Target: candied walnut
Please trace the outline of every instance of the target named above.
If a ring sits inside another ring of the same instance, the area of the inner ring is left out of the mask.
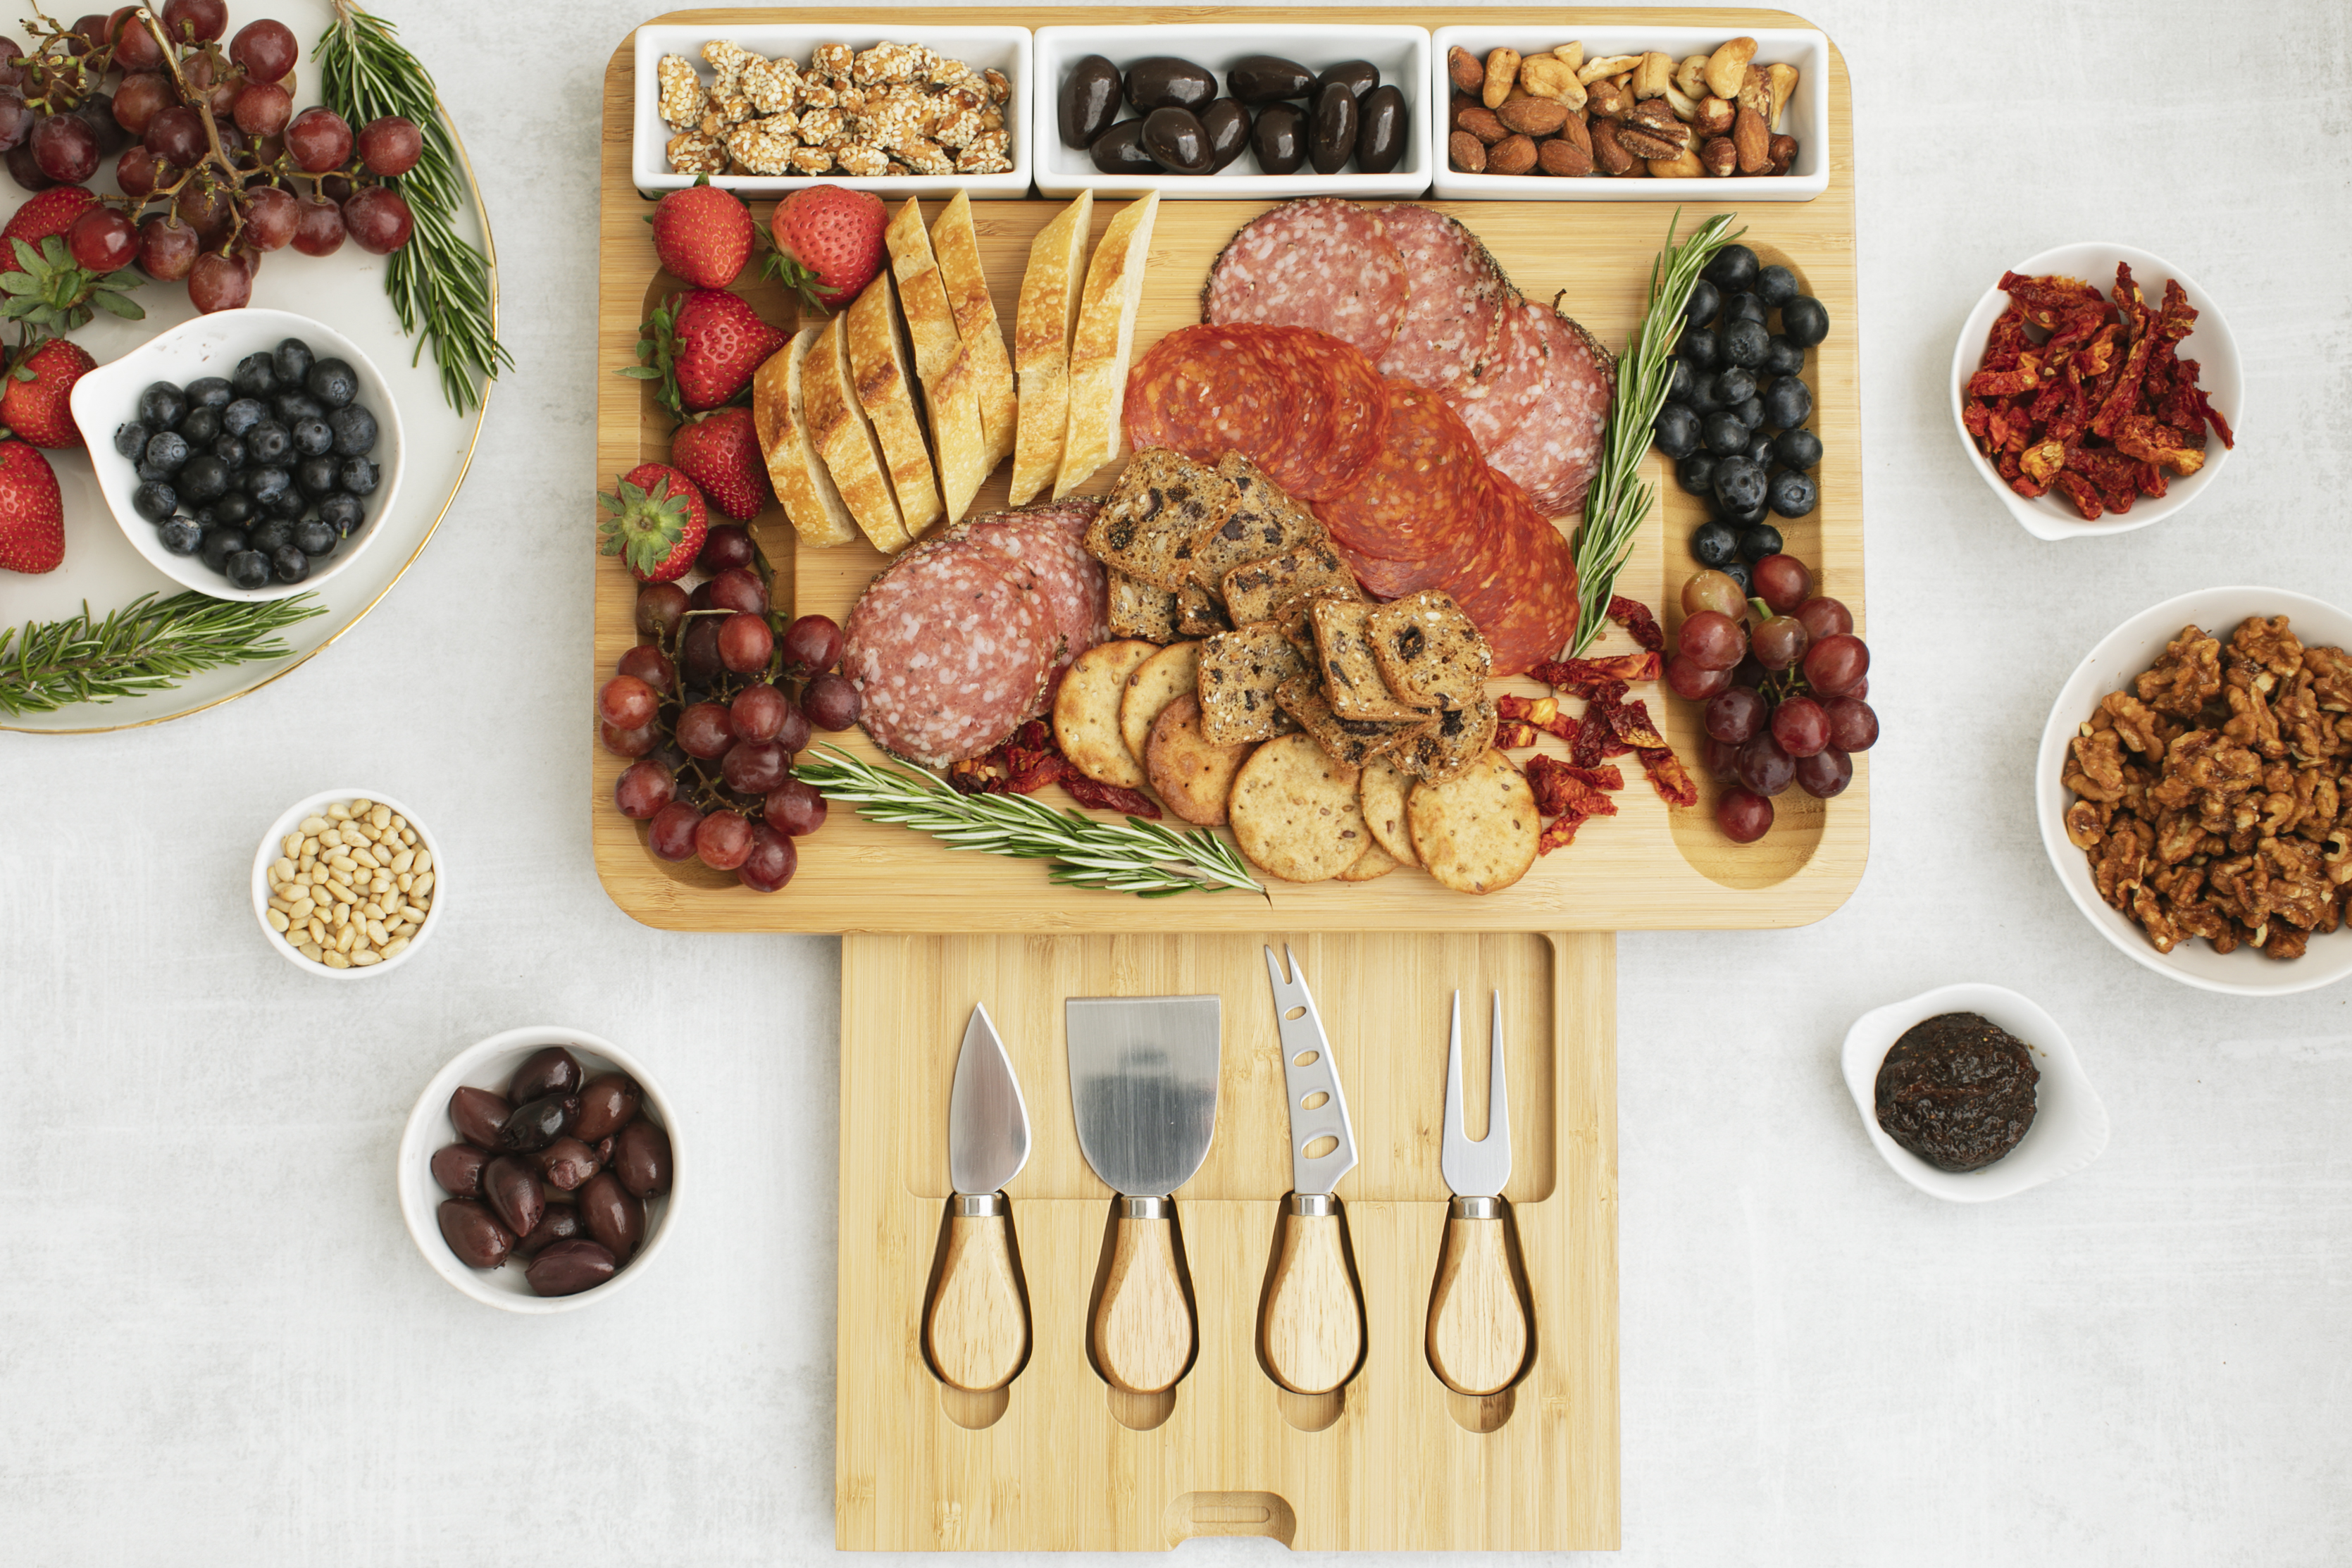
[[[752,64],[764,63],[763,58],[728,40],[714,39],[705,45],[702,50],[703,59],[713,68],[714,78],[708,90],[714,100],[742,93],[742,76]]]
[[[2184,627],[2154,667],[2138,677],[2135,684],[2138,697],[2160,711],[2193,720],[2206,702],[2221,689],[2219,662],[2220,642],[2194,626]]]
[[[2069,840],[2078,849],[2090,849],[2104,837],[2107,823],[2115,809],[2114,805],[2085,799],[2079,800],[2065,812],[2064,822]]]
[[[991,68],[982,71],[989,101],[993,105],[1002,106],[1009,102],[1011,92],[1009,79],[1003,71]]]
[[[2327,879],[2317,847],[2299,840],[2266,838],[2257,847],[2257,862],[2268,871],[2267,902],[2271,910],[2306,931],[2318,923],[2334,889]]]
[[[854,69],[855,53],[846,44],[829,43],[817,45],[812,51],[810,73],[837,83],[851,80]]]
[[[919,137],[894,149],[916,174],[929,175],[946,175],[954,173],[953,157],[937,143]]]
[[[798,122],[798,135],[803,142],[813,146],[823,145],[844,133],[848,125],[850,116],[839,107],[812,109],[801,113]]]
[[[832,170],[835,157],[832,151],[822,146],[803,146],[793,150],[790,160],[794,170],[801,174],[821,174]]]
[[[884,148],[902,154],[918,144],[933,145],[927,134],[927,124],[931,118],[924,105],[893,101],[874,107],[867,117],[866,127],[870,139]]]
[[[2108,834],[2093,851],[2094,881],[2105,901],[2119,909],[2125,909],[2129,892],[2140,885],[2154,832],[2147,823],[2136,817],[2113,821]]]
[[[2126,691],[2111,692],[2102,702],[2099,714],[2111,721],[2116,733],[2132,752],[2157,758],[2162,757],[2173,738],[2179,732],[2179,727],[2168,724],[2144,703]]]
[[[1003,131],[982,132],[961,149],[964,158],[979,161],[992,161],[1004,162],[1009,168],[1009,133]]]
[[[2166,758],[2166,781],[2150,794],[2167,806],[2187,804],[2187,792],[2211,792],[2226,796],[2244,792],[2263,776],[2262,761],[2245,747],[2231,743],[2217,731],[2199,730],[2183,734],[2170,746]]]
[[[2206,836],[2205,826],[2199,818],[2185,812],[2168,813],[2158,820],[2156,832],[2156,857],[2164,865],[2178,865],[2197,853]]]
[[[2282,678],[2293,677],[2302,667],[2305,652],[2302,643],[2289,631],[2289,617],[2282,616],[2266,620],[2259,616],[2248,617],[2231,636],[2230,649]]]
[[[969,145],[990,128],[985,122],[985,116],[978,110],[964,110],[940,120],[931,132],[932,138],[945,147],[961,150]]]
[[[2251,681],[2244,679],[2239,670],[2233,669],[2228,677],[2229,683],[2223,694],[2231,715],[2221,731],[2228,740],[2260,752],[2265,758],[2281,758],[2287,751],[2276,718],[2260,692],[2252,689]]]
[[[773,121],[763,119],[733,128],[725,139],[725,147],[733,159],[751,174],[761,175],[784,175],[793,173],[792,158],[799,144],[791,134],[770,129]]]
[[[899,43],[882,43],[854,54],[850,73],[851,79],[862,86],[868,86],[917,80],[929,62],[916,47]]]
[[[739,92],[725,96],[712,95],[703,117],[700,127],[706,134],[721,137],[732,127],[754,118],[749,99]]]
[[[2152,944],[2161,952],[2169,952],[2180,942],[2180,934],[2174,925],[2161,898],[2144,885],[2134,889],[2127,911],[2143,929]]]
[[[2312,693],[2317,708],[2325,711],[2337,713],[2352,712],[2352,658],[2347,658],[2341,648],[2316,647],[2305,650],[2304,665],[2314,676]]]
[[[692,63],[681,56],[668,55],[657,61],[658,110],[661,119],[676,131],[698,127],[708,106],[707,95]]]
[[[667,154],[672,169],[677,173],[719,174],[726,172],[730,161],[728,153],[720,140],[698,131],[685,132],[670,139],[667,145]]]
[[[799,103],[800,76],[797,65],[787,58],[769,61],[759,61],[744,68],[740,89],[758,114],[771,117],[791,113]]]
[[[831,149],[835,161],[844,171],[856,177],[879,177],[887,172],[888,158],[879,148],[866,142],[852,140]]]
[[[840,108],[841,89],[837,85],[828,80],[814,77],[803,77],[799,87],[799,101],[803,110]]]
[[[2116,731],[2109,730],[2077,736],[2071,745],[2074,762],[2066,771],[2063,781],[2068,788],[2084,798],[2108,804],[2122,798],[2124,784],[2121,750]]]
[[[1010,173],[1015,167],[1009,158],[1001,154],[984,153],[975,149],[967,149],[959,154],[955,162],[955,172],[963,174],[986,174]]]
[[[2279,925],[2274,923],[2267,929],[2265,940],[2260,943],[2260,949],[2266,956],[2275,960],[2289,960],[2305,956],[2310,934],[2291,925]]]

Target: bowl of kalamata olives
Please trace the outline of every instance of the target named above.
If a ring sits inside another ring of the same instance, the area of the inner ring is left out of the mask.
[[[595,1036],[563,1027],[530,1026],[491,1037],[462,1051],[428,1083],[407,1123],[398,1153],[397,1180],[404,1219],[426,1262],[460,1291],[486,1304],[527,1314],[563,1311],[608,1296],[646,1269],[666,1237],[677,1201],[677,1149],[671,1105],[635,1058]]]

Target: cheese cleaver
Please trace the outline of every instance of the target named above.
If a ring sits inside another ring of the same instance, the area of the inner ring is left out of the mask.
[[[973,1392],[990,1392],[1009,1383],[1027,1354],[1030,1337],[1028,1317],[1013,1263],[1007,1200],[1001,1189],[1023,1169],[1032,1141],[1025,1104],[1007,1054],[983,1005],[975,1005],[959,1052],[949,1104],[949,1163],[953,1190],[946,1249],[937,1287],[924,1321],[924,1342],[934,1366],[946,1383]]]
[[[1082,1152],[1095,1173],[1119,1195],[1112,1258],[1089,1332],[1097,1368],[1113,1385],[1130,1393],[1153,1394],[1172,1386],[1192,1357],[1196,1330],[1175,1256],[1171,1195],[1200,1169],[1214,1134],[1220,1058],[1220,1002],[1216,996],[1067,998],[1066,1018],[1074,1118]]]

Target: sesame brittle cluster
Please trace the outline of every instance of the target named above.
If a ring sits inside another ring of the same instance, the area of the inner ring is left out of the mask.
[[[725,40],[713,40],[701,52],[712,74],[707,83],[690,58],[670,54],[657,63],[659,113],[673,133],[667,143],[670,167],[681,174],[806,176],[841,173],[854,176],[983,174],[1013,170],[1004,111],[1011,84],[1000,70],[980,70],[919,44],[883,43],[858,51],[841,44],[818,45],[805,67],[786,57],[770,60]]]

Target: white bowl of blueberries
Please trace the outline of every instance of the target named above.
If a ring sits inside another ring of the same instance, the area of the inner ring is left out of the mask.
[[[324,323],[290,312],[256,307],[201,316],[165,331],[133,352],[83,376],[71,391],[71,412],[89,441],[93,468],[108,504],[133,546],[163,573],[187,587],[225,600],[275,600],[312,589],[356,559],[381,531],[373,522],[395,503],[404,447],[397,409],[379,372],[359,346]]]

